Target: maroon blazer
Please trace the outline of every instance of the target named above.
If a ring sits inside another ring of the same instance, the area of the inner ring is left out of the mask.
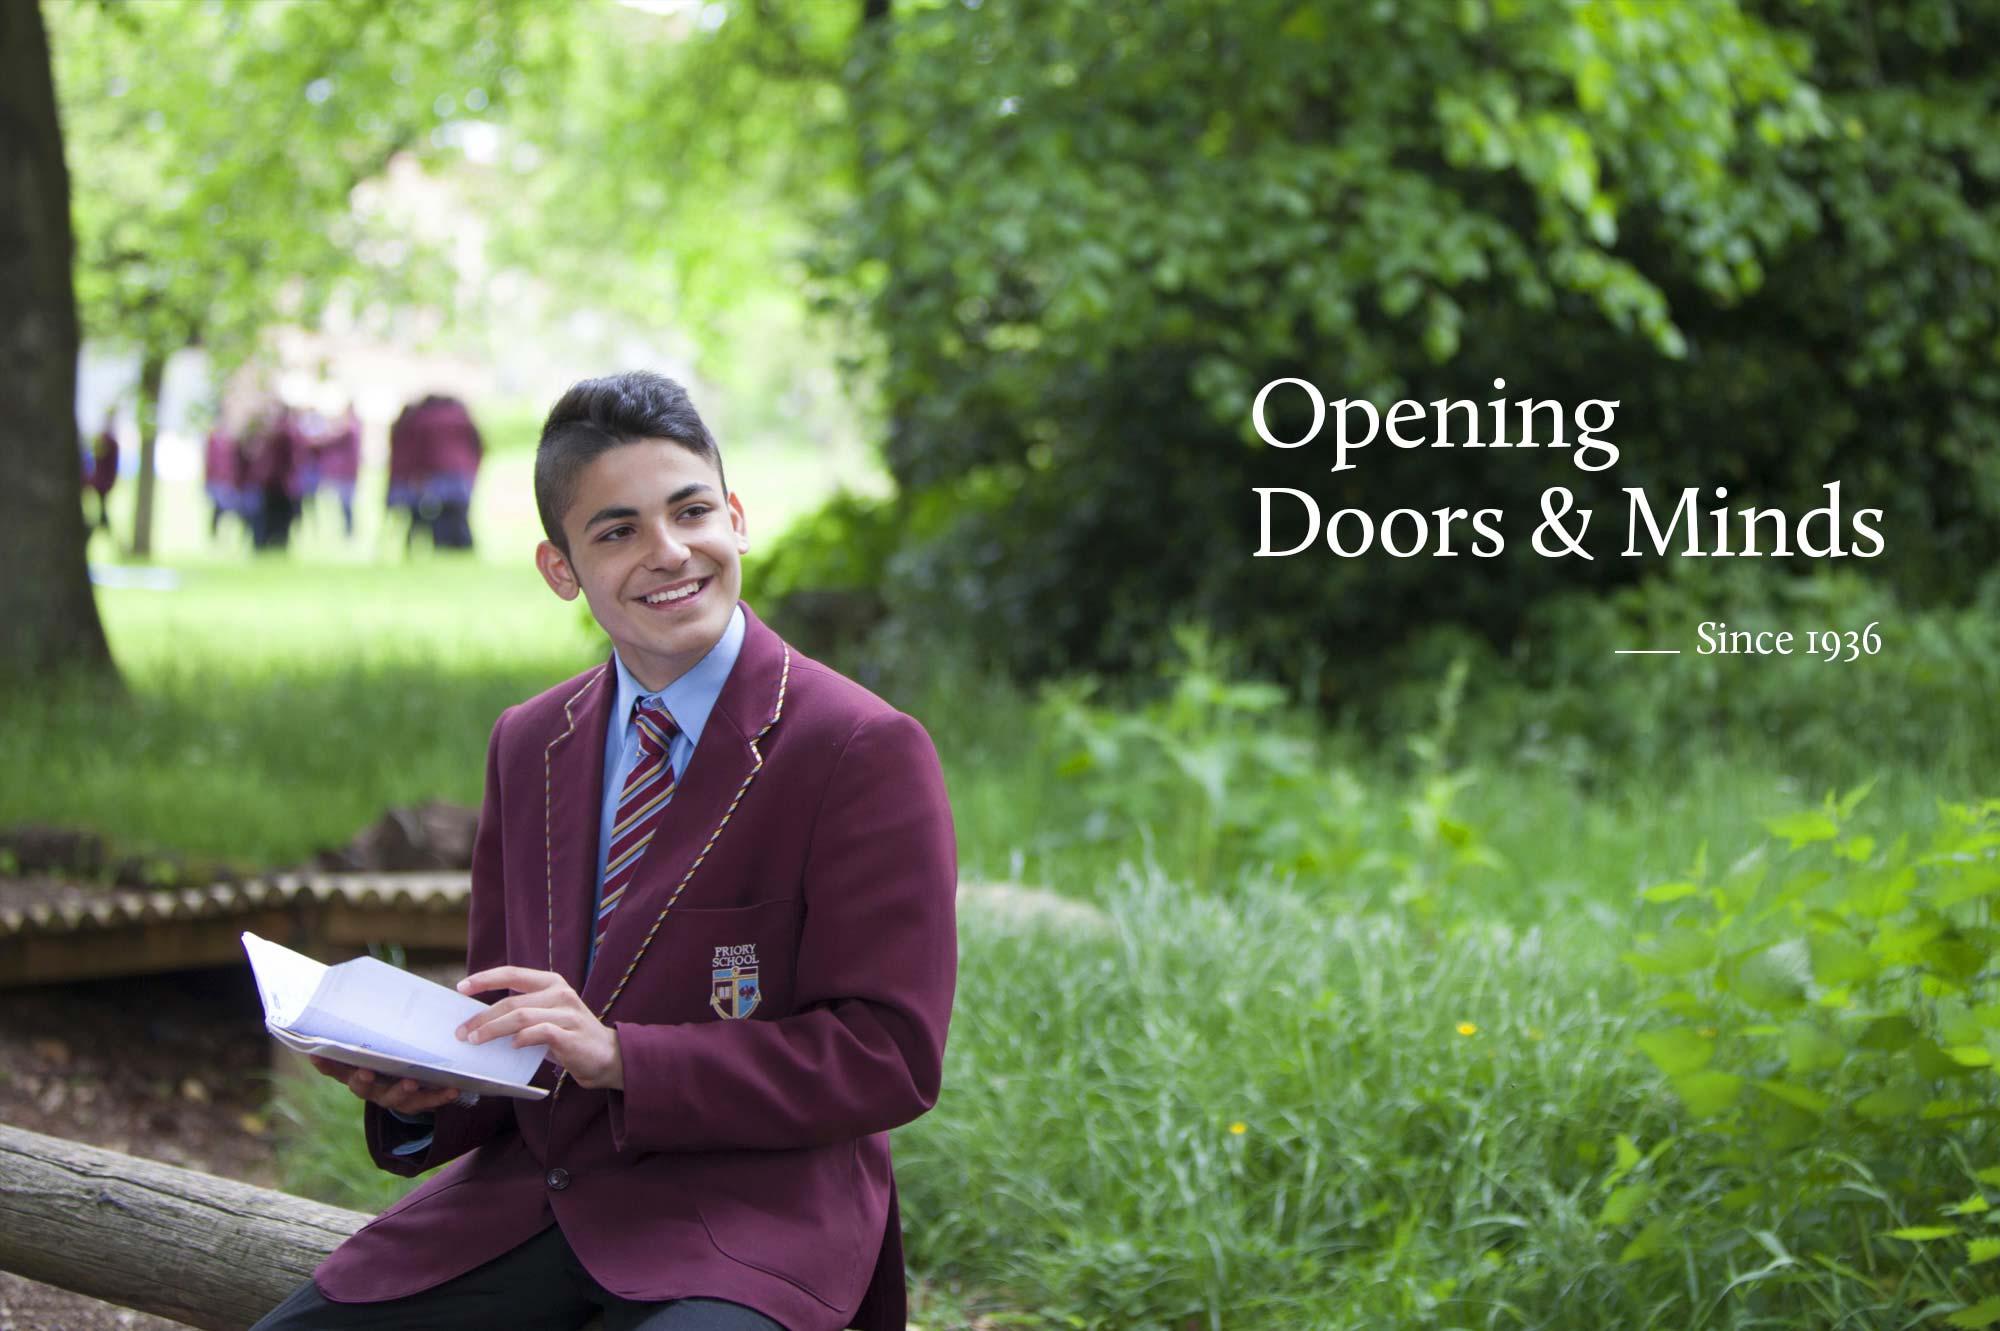
[[[904,1267],[887,1131],[924,1113],[935,1101],[956,971],[954,833],[937,756],[921,726],[846,678],[794,652],[745,608],[748,632],[687,771],[585,981],[606,726],[617,682],[609,662],[503,713],[493,731],[473,866],[468,968],[516,964],[561,972],[621,1037],[625,1089],[591,1092],[564,1078],[556,1095],[534,1102],[495,1097],[439,1110],[430,1150],[412,1159],[389,1150],[419,1134],[372,1105],[364,1110],[368,1144],[379,1166],[407,1176],[452,1163],[341,1245],[314,1273],[327,1298],[371,1302],[419,1292],[472,1269],[556,1222],[584,1265],[606,1289],[631,1300],[716,1297],[754,1307],[794,1331],[904,1327]],[[555,1085],[557,1065],[545,1062],[537,1083]]]

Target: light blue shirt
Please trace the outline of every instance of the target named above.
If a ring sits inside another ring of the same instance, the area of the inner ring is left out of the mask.
[[[592,945],[588,960],[594,962],[595,914],[602,895],[606,861],[619,800],[618,796],[641,751],[631,717],[639,702],[657,697],[679,727],[668,748],[677,783],[684,780],[703,731],[740,652],[747,626],[740,603],[734,610],[722,636],[698,664],[660,691],[650,693],[629,671],[614,650],[613,664],[618,686],[605,736],[603,802],[601,811],[590,929]],[[391,1149],[393,1155],[420,1155],[429,1149],[433,1136],[427,1135]],[[434,1115],[411,1116],[393,1115],[412,1125],[434,1122]],[[466,1103],[476,1102],[476,1096],[466,1096]]]
[[[701,661],[659,692],[648,692],[614,652],[613,663],[618,686],[605,738],[603,790],[591,916],[593,945],[590,960],[594,961],[595,915],[602,898],[606,864],[619,802],[619,795],[641,752],[632,715],[640,702],[657,698],[679,728],[669,745],[669,756],[677,782],[684,780],[706,724],[740,652],[747,627],[740,603],[734,610],[722,636]]]

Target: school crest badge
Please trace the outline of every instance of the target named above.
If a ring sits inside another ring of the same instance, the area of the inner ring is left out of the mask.
[[[711,967],[711,1008],[723,1019],[747,1018],[756,1008],[761,998],[757,952],[754,944],[715,947]]]

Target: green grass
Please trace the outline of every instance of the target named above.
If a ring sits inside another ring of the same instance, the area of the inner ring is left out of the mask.
[[[114,566],[124,555],[101,533],[92,539],[92,559],[115,584],[98,588],[98,605],[128,693],[64,681],[0,700],[0,746],[35,759],[0,769],[0,821],[90,826],[127,853],[180,855],[250,870],[303,863],[315,850],[343,844],[391,805],[435,797],[477,802],[487,734],[499,711],[601,660],[607,646],[579,603],[563,603],[545,588],[531,561],[540,532],[531,496],[531,452],[494,452],[483,469],[472,517],[477,547],[469,557],[403,549],[401,530],[380,508],[380,473],[364,474],[352,541],[341,532],[337,503],[323,494],[287,552],[254,557],[233,521],[211,539],[205,500],[193,483],[164,484],[157,501],[156,558],[144,575]],[[840,484],[879,486],[880,468],[836,453],[766,447],[730,455],[731,482],[745,497],[756,551]],[[132,484],[113,492],[115,533],[129,538]]]
[[[1648,1168],[1676,1229],[1665,1259],[1622,1262],[1630,1229],[1602,1220],[1616,1137],[1648,1150],[1691,1132],[1663,1081],[1632,1047],[1645,1008],[1620,954],[1640,924],[1637,889],[1684,872],[1702,846],[1718,864],[1765,840],[1759,819],[1802,805],[1859,769],[1881,769],[1861,821],[1886,838],[1927,826],[1934,797],[1979,794],[1966,749],[1876,756],[1857,716],[1853,751],[1813,768],[1763,738],[1734,749],[1700,737],[1651,766],[1581,772],[1534,749],[1456,752],[1448,723],[1386,752],[1274,704],[1259,712],[1122,703],[1069,709],[931,662],[932,678],[884,687],[932,728],[946,765],[967,876],[1043,883],[1104,909],[1106,931],[1042,929],[967,912],[944,1098],[896,1138],[908,1241],[927,1326],[992,1316],[1012,1325],[1157,1328],[1905,1326],[1949,1308],[1915,1302],[1899,1276],[1914,1259],[1849,1239],[1820,1214],[1780,1215],[1761,1231],[1793,1260],[1777,1268],[1765,1238],[1724,1215],[1695,1153],[1672,1152]],[[0,820],[89,824],[127,850],[173,851],[254,867],[292,863],[349,837],[394,802],[477,798],[484,741],[498,710],[582,667],[602,649],[581,618],[484,532],[478,558],[373,562],[310,536],[291,557],[257,560],[197,551],[171,561],[173,590],[102,589],[99,598],[129,692],[58,690],[0,705],[0,745],[33,758],[0,773]],[[280,1084],[286,1186],[347,1205],[377,1208],[408,1186],[367,1165],[346,1091],[313,1077]],[[1957,1175],[1925,1181],[1942,1206]],[[1830,1274],[1813,1254],[1867,1271]]]

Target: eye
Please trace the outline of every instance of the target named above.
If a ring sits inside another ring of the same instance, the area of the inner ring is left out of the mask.
[[[693,504],[681,511],[680,516],[684,519],[698,519],[705,516],[712,511],[712,506],[705,504]]]
[[[600,542],[615,539],[631,533],[632,529],[629,525],[621,524],[605,531],[597,538]]]

